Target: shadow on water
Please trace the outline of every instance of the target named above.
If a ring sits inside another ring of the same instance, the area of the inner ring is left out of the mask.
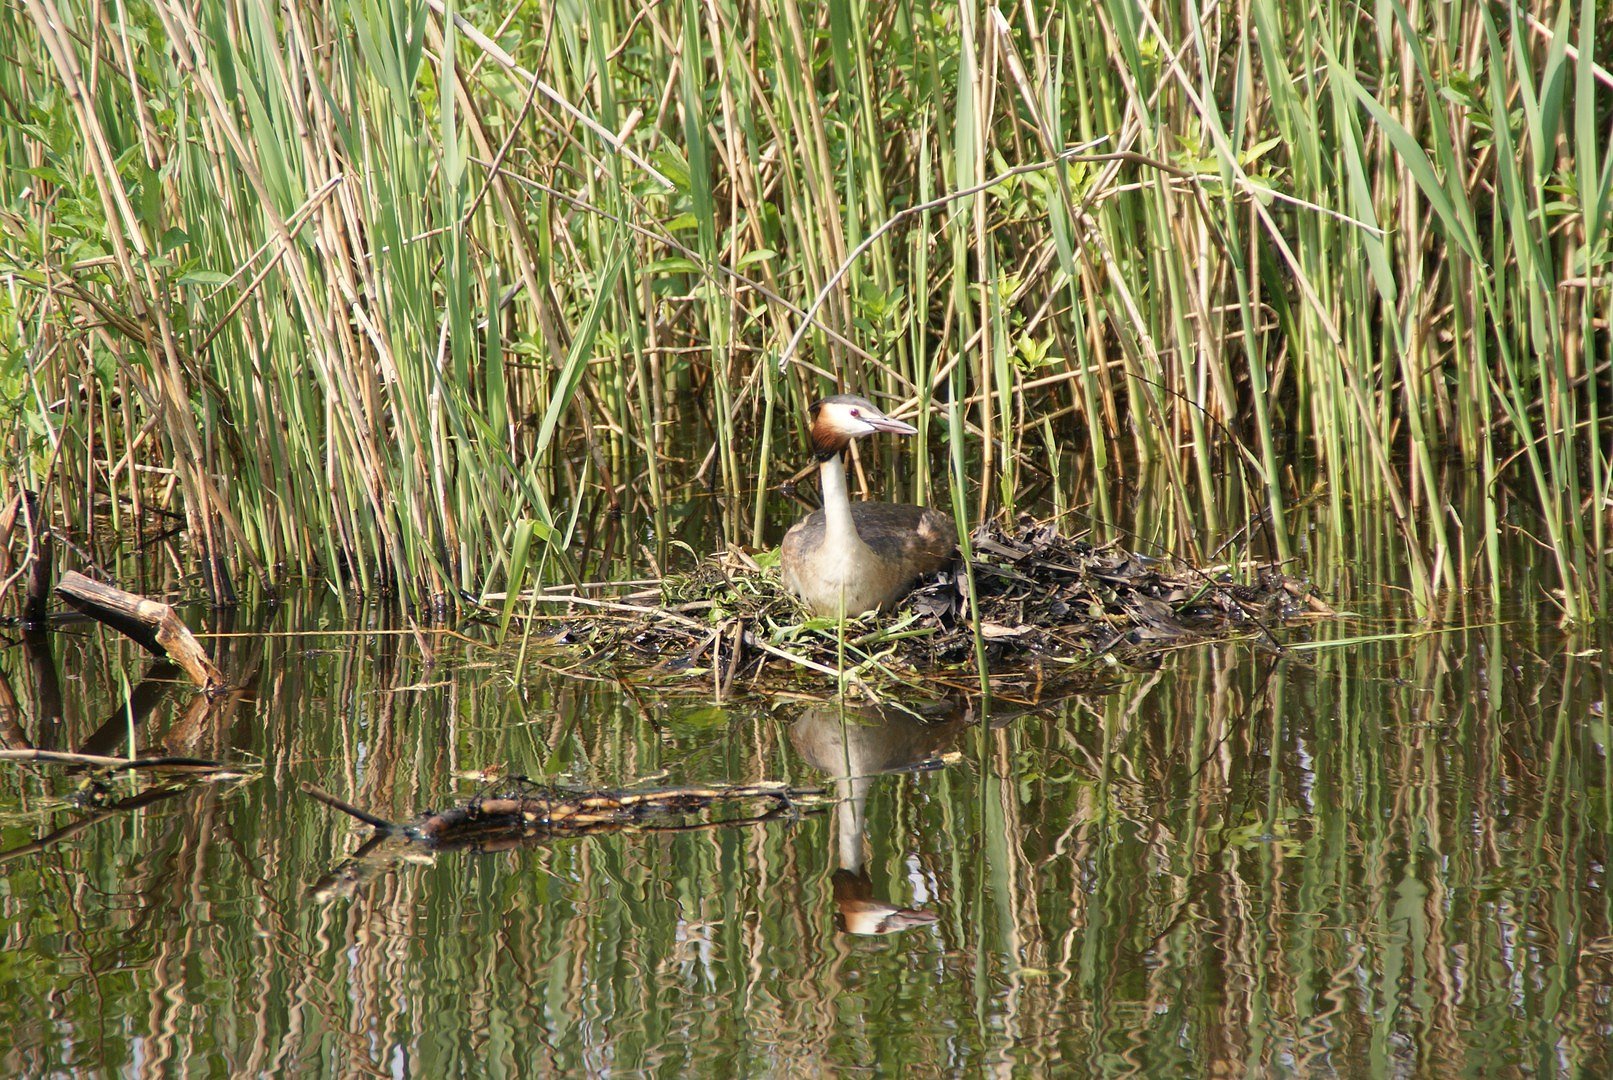
[[[0,733],[9,747],[219,758],[230,771],[197,779],[0,762],[0,994],[15,1021],[0,1031],[0,1069],[13,1076],[75,1071],[164,1074],[198,1061],[219,1072],[450,1075],[644,1072],[791,1075],[903,1069],[969,1074],[1002,1064],[1033,1073],[1188,1075],[1609,1074],[1613,936],[1606,876],[1612,820],[1606,633],[1577,637],[1526,620],[1425,633],[1385,620],[1340,620],[1280,657],[1237,643],[1186,649],[1093,693],[1012,715],[979,716],[965,706],[871,708],[779,698],[712,704],[698,676],[689,691],[537,672],[517,680],[508,659],[462,637],[435,638],[435,666],[391,616],[291,604],[208,642],[241,690],[211,703],[118,638],[81,625],[0,649]],[[297,792],[308,781],[396,821],[465,798],[498,772],[587,787],[783,781],[830,789],[832,808],[742,828],[666,833],[623,831],[480,854],[415,852],[329,901],[313,888],[369,834]]]

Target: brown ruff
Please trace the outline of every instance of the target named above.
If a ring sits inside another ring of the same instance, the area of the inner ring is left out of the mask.
[[[810,437],[815,456],[820,462],[844,452],[850,444],[849,437],[829,429],[824,425],[815,423],[810,430]]]
[[[845,452],[850,442],[850,437],[833,429],[821,416],[822,405],[844,401],[855,400],[848,395],[836,395],[814,402],[809,408],[810,423],[808,433],[816,459],[821,462],[837,454]]]

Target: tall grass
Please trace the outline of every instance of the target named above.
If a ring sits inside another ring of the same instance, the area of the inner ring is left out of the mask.
[[[1425,611],[1442,591],[1499,586],[1502,533],[1525,530],[1550,551],[1555,599],[1570,620],[1598,611],[1609,597],[1609,204],[1613,199],[1613,75],[1592,61],[1611,46],[1594,4],[1346,3],[945,5],[667,3],[515,6],[339,0],[326,4],[29,1],[0,10],[0,234],[4,234],[0,395],[17,421],[0,435],[0,461],[69,537],[151,530],[157,511],[180,513],[212,594],[225,599],[244,577],[308,576],[440,604],[509,583],[608,574],[619,559],[664,566],[694,495],[715,489],[723,540],[760,545],[772,535],[772,487],[797,471],[804,403],[837,386],[868,393],[963,445],[944,484],[926,460],[881,487],[885,498],[961,491],[965,518],[1072,503],[1105,535],[1127,528],[1108,494],[1117,477],[1150,479],[1154,508],[1141,539],[1205,557],[1231,543],[1304,556],[1314,545],[1287,528],[1294,500],[1325,497],[1340,531],[1387,529]],[[1456,513],[1448,477],[1471,476],[1484,492],[1476,518]]]

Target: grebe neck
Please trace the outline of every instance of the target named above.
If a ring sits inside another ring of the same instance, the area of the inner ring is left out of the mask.
[[[839,541],[855,538],[859,540],[852,518],[845,466],[842,454],[836,453],[822,460],[820,467],[820,485],[825,523],[825,539]]]

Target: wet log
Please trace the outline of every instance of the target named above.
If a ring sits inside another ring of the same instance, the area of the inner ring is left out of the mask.
[[[226,682],[205,651],[171,606],[93,580],[76,572],[68,572],[55,589],[77,610],[104,623],[140,644],[155,655],[167,655],[185,671],[197,685],[210,692],[222,689]]]
[[[638,823],[648,815],[680,815],[705,810],[722,801],[757,800],[773,801],[779,807],[792,807],[797,801],[817,798],[825,794],[821,788],[791,788],[783,784],[762,783],[747,785],[678,788],[636,792],[588,792],[546,788],[481,797],[447,810],[424,815],[405,828],[411,838],[438,845],[475,840],[501,833],[539,832],[554,835],[580,834]]]
[[[532,787],[503,794],[481,796],[446,810],[428,813],[408,823],[391,822],[351,805],[307,782],[300,785],[303,793],[380,831],[439,849],[494,845],[563,836],[578,836],[627,828],[666,831],[754,824],[826,797],[823,788],[794,788],[778,783],[611,792]],[[773,803],[773,809],[760,817],[738,818],[693,825],[651,824],[645,819],[691,814],[711,808],[722,802],[761,800]]]

